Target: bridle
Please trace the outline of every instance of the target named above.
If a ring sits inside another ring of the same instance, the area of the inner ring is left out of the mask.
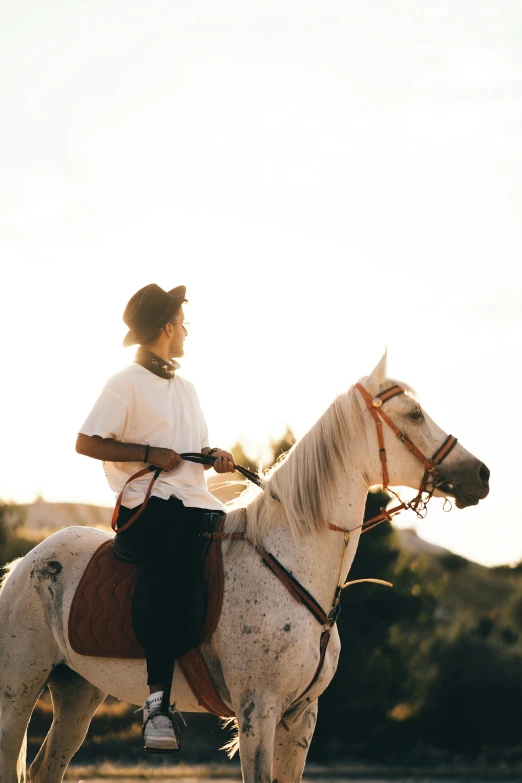
[[[412,509],[421,519],[426,515],[427,505],[437,487],[443,483],[441,473],[437,466],[448,456],[457,443],[457,439],[452,435],[448,435],[443,443],[429,459],[420,451],[404,432],[400,430],[382,409],[383,404],[394,397],[406,392],[397,383],[373,398],[359,382],[354,385],[362,396],[374,420],[376,426],[383,481],[383,489],[387,489],[393,493],[401,503],[397,506],[388,510],[381,508],[380,514],[365,522],[353,530],[360,528],[362,534],[385,520],[391,521],[393,516],[405,509]],[[424,465],[425,469],[417,494],[411,501],[401,501],[400,497],[393,490],[389,490],[389,477],[383,431],[383,421],[388,425],[399,439],[418,460]]]

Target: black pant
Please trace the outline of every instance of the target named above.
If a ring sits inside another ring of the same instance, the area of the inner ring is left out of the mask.
[[[140,517],[125,531],[118,534],[137,557],[141,565],[145,584],[145,622],[142,641],[146,651],[148,684],[165,684],[171,675],[173,663],[178,654],[183,654],[183,633],[194,621],[194,609],[193,592],[202,579],[202,564],[201,555],[204,541],[201,537],[204,517],[209,513],[207,509],[185,507],[181,501],[173,497],[165,500],[152,496]],[[137,510],[121,507],[117,523],[122,526]]]

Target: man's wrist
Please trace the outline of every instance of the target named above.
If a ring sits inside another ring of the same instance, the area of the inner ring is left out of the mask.
[[[210,456],[215,453],[215,452],[220,450],[220,448],[219,447],[215,447],[210,449],[209,450],[207,453],[208,456]]]

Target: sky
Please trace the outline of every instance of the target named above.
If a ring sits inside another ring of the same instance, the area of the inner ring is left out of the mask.
[[[300,438],[337,394],[371,371],[387,347],[389,375],[414,386],[430,416],[491,468],[491,495],[477,507],[445,514],[435,499],[422,523],[407,513],[396,520],[428,540],[489,566],[521,560],[519,364],[522,323],[522,2],[516,1],[346,0],[241,0],[23,0],[0,3],[0,378],[0,498],[25,503],[35,499],[114,504],[100,464],[74,453],[76,435],[108,377],[133,360],[133,349],[123,349],[123,309],[134,292],[147,283],[188,287],[190,332],[181,371],[197,385],[213,443],[227,449],[239,440],[254,458],[289,425]]]

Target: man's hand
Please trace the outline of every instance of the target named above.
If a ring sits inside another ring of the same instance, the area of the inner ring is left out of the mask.
[[[149,464],[162,468],[162,471],[169,472],[176,468],[182,461],[182,457],[176,452],[170,449],[154,447],[149,449],[148,460]]]
[[[236,468],[233,455],[229,452],[224,450],[219,449],[219,450],[213,452],[212,456],[216,456],[216,460],[212,466],[217,473],[221,473],[234,472]]]

